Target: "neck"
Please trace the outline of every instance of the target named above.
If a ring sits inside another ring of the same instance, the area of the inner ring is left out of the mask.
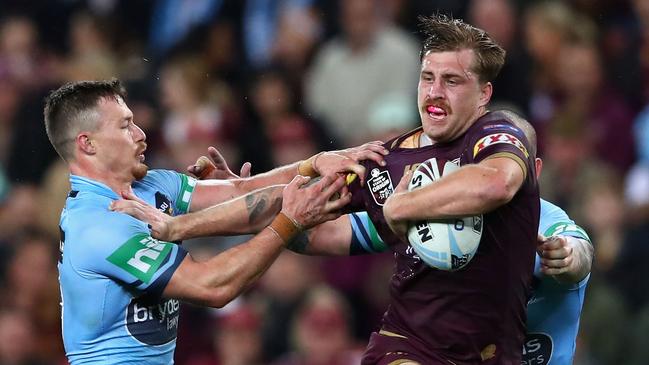
[[[98,169],[94,165],[75,162],[71,162],[69,166],[70,172],[72,174],[88,178],[97,181],[106,185],[119,196],[125,191],[129,191],[131,188],[132,179],[127,179],[113,173],[108,173],[107,171]]]

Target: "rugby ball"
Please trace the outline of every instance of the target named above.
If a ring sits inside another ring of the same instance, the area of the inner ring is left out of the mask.
[[[441,270],[452,271],[461,269],[467,265],[473,257],[479,246],[483,227],[483,216],[479,215],[454,219],[442,220],[416,221],[410,223],[408,229],[408,239],[411,246],[422,261],[430,266]],[[453,162],[432,158],[420,164],[414,172],[408,187],[410,191],[423,187],[458,169],[458,165]]]

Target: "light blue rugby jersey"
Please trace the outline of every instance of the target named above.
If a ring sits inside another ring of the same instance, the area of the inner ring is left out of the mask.
[[[125,214],[109,211],[108,205],[119,197],[107,185],[74,174],[71,178],[71,191],[61,216],[61,257],[58,265],[62,299],[63,338],[67,356],[71,364],[172,364],[176,340],[180,304],[178,300],[161,298],[161,294],[172,275],[187,253],[178,245],[153,239],[146,224]],[[194,179],[172,171],[151,170],[145,178],[132,184],[134,193],[148,203],[172,215],[187,213],[195,183]]]
[[[561,284],[551,277],[544,276],[540,270],[540,258],[537,254],[535,265],[533,296],[528,304],[528,317],[527,322],[528,332],[523,351],[523,358],[522,365],[563,365],[572,364],[575,348],[575,343],[586,286],[590,275],[577,284]],[[373,253],[385,251],[386,247],[366,212],[349,214],[352,227],[352,238],[350,254]],[[574,223],[562,209],[542,199],[539,232],[547,237],[554,235],[572,236],[589,240],[585,231]]]
[[[523,365],[563,365],[572,364],[575,350],[575,343],[578,331],[580,316],[589,275],[577,284],[561,284],[554,279],[541,273],[540,268],[540,259],[538,255],[535,263],[533,296],[528,303],[527,320],[528,333],[525,341],[523,353]],[[546,201],[541,198],[541,212],[539,228],[539,232],[547,237],[555,235],[570,236],[590,240],[585,231],[574,223],[562,209]]]

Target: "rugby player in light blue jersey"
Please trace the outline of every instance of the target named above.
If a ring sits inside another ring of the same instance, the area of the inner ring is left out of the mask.
[[[165,170],[149,170],[144,163],[145,133],[134,123],[133,114],[124,101],[125,91],[118,80],[106,81],[87,81],[68,84],[51,93],[45,102],[45,127],[51,143],[69,167],[71,190],[61,216],[61,255],[58,266],[62,297],[63,341],[70,364],[173,364],[180,300],[216,307],[224,306],[263,273],[289,241],[305,228],[338,216],[337,211],[349,201],[349,194],[342,194],[338,200],[330,201],[330,197],[344,186],[344,179],[333,177],[342,170],[363,172],[357,161],[362,158],[380,159],[381,146],[369,144],[350,150],[319,154],[308,160],[298,162],[246,180],[210,181],[199,182],[185,175]],[[204,235],[206,231],[215,234],[259,233],[247,242],[203,262],[195,262],[181,246],[173,243],[176,239]],[[202,226],[187,224],[193,230],[189,233],[182,224],[175,230],[155,233],[168,235],[168,240],[157,240],[151,236],[150,225],[115,210],[119,196],[126,196],[139,202],[151,204],[163,222],[174,215],[204,209],[196,214],[179,216],[178,223],[201,220]],[[323,174],[322,180],[309,187],[299,188],[309,180],[297,173]],[[290,182],[288,185],[270,185]]]

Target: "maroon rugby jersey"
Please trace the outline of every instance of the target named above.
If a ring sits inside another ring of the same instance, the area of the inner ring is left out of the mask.
[[[430,359],[431,364],[441,359],[450,360],[457,364],[520,364],[525,329],[526,305],[530,293],[540,209],[538,187],[535,174],[533,156],[528,155],[528,142],[522,131],[514,126],[504,112],[490,112],[474,123],[464,135],[451,142],[416,148],[403,148],[410,141],[417,140],[413,147],[417,147],[421,128],[387,142],[385,146],[391,151],[385,158],[386,168],[371,161],[364,161],[367,172],[366,186],[362,187],[356,182],[350,185],[353,196],[349,209],[353,211],[366,210],[384,241],[394,252],[396,263],[390,286],[391,303],[383,318],[382,329],[408,338],[409,345],[420,350],[419,354]],[[528,171],[523,185],[509,203],[485,215],[481,241],[475,257],[465,268],[454,272],[441,271],[428,266],[419,259],[408,244],[394,235],[386,224],[382,211],[382,206],[407,170],[432,157],[457,162],[461,165],[477,163],[491,156],[504,154],[517,156]]]

